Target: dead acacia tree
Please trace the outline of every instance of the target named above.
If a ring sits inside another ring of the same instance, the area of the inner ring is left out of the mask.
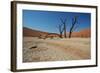
[[[69,31],[69,38],[71,38],[72,34],[73,31],[78,27],[77,24],[77,18],[79,17],[75,16],[72,18],[72,23],[71,27]]]
[[[60,34],[59,37],[62,38],[63,30],[63,25],[61,24],[59,24],[57,28],[58,28]]]
[[[66,37],[66,18],[64,21],[61,17],[60,19],[62,23],[64,34],[65,39]]]

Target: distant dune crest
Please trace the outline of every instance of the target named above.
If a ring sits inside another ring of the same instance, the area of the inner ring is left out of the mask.
[[[84,29],[78,32],[74,32],[72,33],[72,37],[87,37],[85,38],[91,37],[91,29],[89,28],[85,29]]]
[[[38,37],[42,36],[53,37],[58,37],[60,35],[56,33],[50,33],[36,30],[25,27],[23,27],[23,36],[28,37]],[[74,32],[72,33],[72,37],[78,37],[87,38],[91,37],[91,29],[89,28],[85,29],[84,29],[78,32]],[[67,36],[68,38],[68,34],[69,34],[67,31]]]
[[[32,37],[39,37],[40,35],[44,35],[48,33],[46,32],[44,32],[32,29],[25,27],[23,27],[23,36]]]

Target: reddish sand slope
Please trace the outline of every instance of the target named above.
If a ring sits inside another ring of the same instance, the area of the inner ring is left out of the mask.
[[[54,37],[58,37],[60,35],[56,33],[50,33],[42,31],[40,31],[28,28],[24,27],[23,28],[23,36],[26,37],[36,37],[45,36],[49,37],[53,36]],[[91,36],[91,29],[89,28],[85,29],[83,29],[78,32],[74,32],[72,33],[72,37],[82,37],[83,39],[83,37],[87,38]],[[67,34],[67,38],[69,34],[69,33],[68,31]]]
[[[78,32],[74,32],[72,33],[72,37],[83,37],[88,38],[86,37],[91,37],[91,29],[89,27],[88,29],[84,29]]]

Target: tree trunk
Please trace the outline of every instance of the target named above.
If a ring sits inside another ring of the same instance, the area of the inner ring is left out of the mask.
[[[62,38],[62,32],[60,32],[60,38]]]
[[[66,39],[66,24],[64,24],[64,36]]]
[[[71,38],[72,32],[70,30],[69,34],[69,38]]]

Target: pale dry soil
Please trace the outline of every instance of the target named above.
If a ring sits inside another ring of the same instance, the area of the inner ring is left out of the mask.
[[[91,57],[91,51],[90,42],[90,38],[66,38],[60,39],[62,38],[45,39],[41,39],[33,37],[24,37],[23,42],[23,62],[34,62],[49,61],[57,61],[72,60],[79,60],[90,59]]]

